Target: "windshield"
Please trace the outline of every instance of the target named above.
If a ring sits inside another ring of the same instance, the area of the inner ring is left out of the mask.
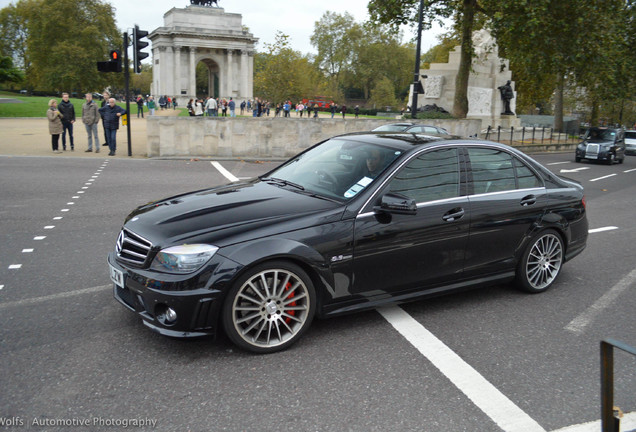
[[[402,154],[401,150],[365,143],[355,142],[336,138],[327,141],[296,157],[277,169],[260,178],[264,181],[269,181],[281,185],[291,185],[293,189],[302,193],[310,193],[344,202],[354,197],[372,183],[377,176]]]
[[[636,131],[626,131],[625,133],[625,137],[629,139],[636,139]]]
[[[592,128],[587,132],[586,138],[591,141],[614,141],[616,135],[616,131],[612,129],[602,129]]]
[[[375,132],[400,132],[405,130],[411,125],[400,125],[391,124],[387,125],[383,125],[372,130]]]

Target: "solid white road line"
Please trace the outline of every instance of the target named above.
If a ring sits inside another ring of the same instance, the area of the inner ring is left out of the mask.
[[[601,421],[600,420],[577,425],[570,426],[556,430],[551,432],[597,432],[601,430]],[[632,412],[624,414],[620,421],[620,426],[622,431],[632,430],[636,429],[636,412]]]
[[[398,306],[377,309],[381,315],[404,337],[416,348],[478,407],[485,413],[501,428],[505,431],[525,432],[536,431],[546,432],[542,427],[491,384],[478,372],[468,364],[412,317]]]
[[[219,163],[219,162],[215,161],[211,161],[211,164],[225,177],[231,182],[235,182],[240,180],[232,174]]]
[[[99,286],[72,291],[60,293],[52,295],[21,300],[12,302],[0,303],[0,310],[6,309],[8,308],[35,304],[42,303],[47,301],[54,300],[62,298],[66,298],[84,294],[97,292],[108,288],[112,288],[111,284],[107,285]]]
[[[618,175],[614,173],[615,174],[612,174],[597,178],[589,180],[591,181],[589,182],[596,182],[596,181],[612,177]]]
[[[565,328],[567,330],[576,333],[582,333],[591,322],[621,294],[632,286],[636,281],[636,269],[633,269],[627,276],[622,279],[586,310],[569,323]]]
[[[595,233],[618,229],[618,227],[614,226],[606,226],[608,227],[604,227],[593,229],[588,230],[588,233]]]

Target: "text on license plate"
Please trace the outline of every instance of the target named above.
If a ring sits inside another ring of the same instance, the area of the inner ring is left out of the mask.
[[[110,271],[110,277],[112,281],[113,282],[117,285],[123,288],[124,286],[124,279],[123,272],[115,268],[111,265],[109,263]]]

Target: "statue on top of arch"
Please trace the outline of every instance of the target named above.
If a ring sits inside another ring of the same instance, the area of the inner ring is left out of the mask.
[[[190,3],[194,5],[206,6],[210,6],[210,7],[214,5],[217,7],[219,7],[218,2],[218,0],[190,0]]]

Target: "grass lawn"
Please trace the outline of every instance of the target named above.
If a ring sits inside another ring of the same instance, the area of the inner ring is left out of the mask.
[[[39,117],[41,118],[46,117],[46,112],[48,109],[48,102],[52,97],[29,96],[19,95],[15,93],[7,92],[0,92],[0,98],[16,99],[21,103],[0,103],[0,117]],[[81,112],[84,99],[68,98],[72,102],[75,108],[75,113],[77,118],[81,118]],[[52,98],[57,100],[58,104],[63,100],[61,98]],[[118,103],[119,106],[125,107],[125,103]],[[102,101],[95,101],[100,105]]]

